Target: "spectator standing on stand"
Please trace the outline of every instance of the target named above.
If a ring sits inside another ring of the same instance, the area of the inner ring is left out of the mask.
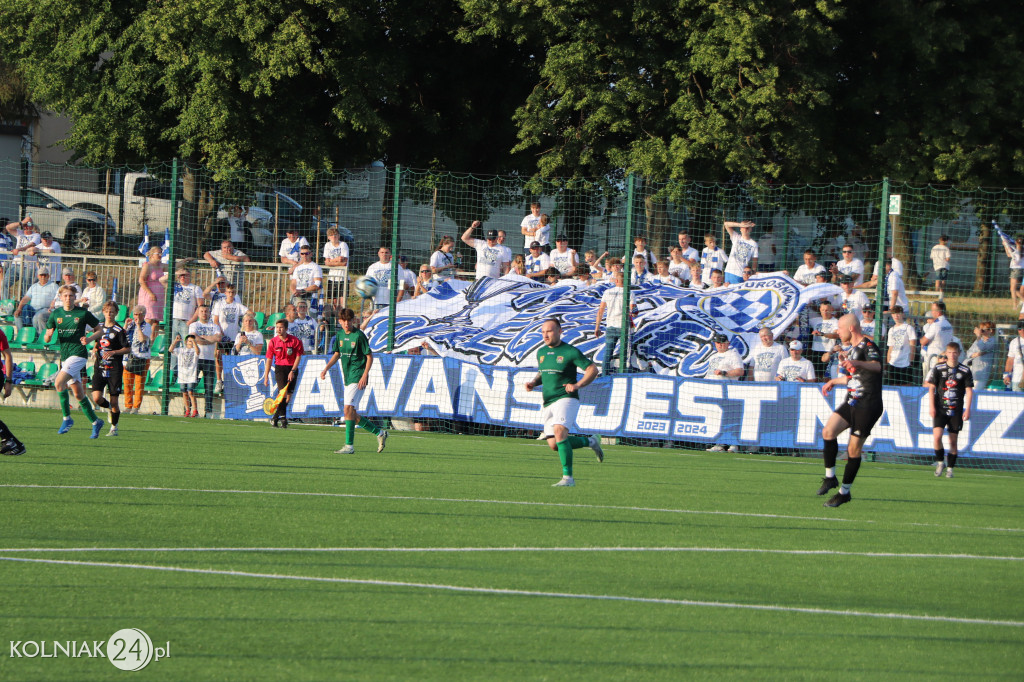
[[[1024,304],[1024,292],[1022,292],[1022,282],[1024,282],[1024,236],[1016,235],[1013,245],[1007,240],[1003,240],[1004,249],[1010,261],[1009,268],[1009,272],[1011,299],[1013,306],[1016,307],[1019,299]]]
[[[887,363],[890,369],[887,375],[891,384],[896,385],[909,385],[913,384],[912,368],[915,357],[917,334],[914,326],[906,322],[903,308],[897,305],[891,309],[893,324],[887,335]]]
[[[751,231],[755,224],[751,221],[736,222],[726,221],[723,225],[723,230],[729,237],[732,243],[729,258],[724,271],[726,284],[736,284],[743,281],[743,269],[749,267],[756,273],[759,254],[758,243],[750,237]],[[734,229],[739,227],[739,232]]]
[[[152,326],[145,322],[145,310],[144,306],[135,305],[132,317],[125,329],[126,336],[130,344],[130,352],[126,359],[123,373],[125,402],[125,413],[138,415],[151,358],[151,346],[153,338]]]
[[[705,285],[711,285],[711,274],[713,270],[722,270],[725,266],[727,259],[725,252],[717,246],[715,235],[710,233],[705,236],[705,247],[702,251],[701,256],[702,277],[701,280]]]
[[[1009,342],[1006,362],[1004,370],[1003,381],[1009,390],[1016,392],[1024,392],[1024,320],[1017,320],[1017,336]]]
[[[212,319],[210,306],[203,302],[198,306],[198,319],[189,326],[189,334],[195,337],[198,353],[197,371],[202,374],[204,382],[204,418],[213,418],[213,396],[216,383],[216,371],[215,350],[223,335],[220,327]]]
[[[211,266],[214,271],[214,277],[223,275],[229,283],[233,284],[238,295],[242,295],[244,283],[244,263],[250,262],[250,258],[242,251],[235,249],[230,239],[223,239],[219,250],[206,252],[204,258]]]
[[[342,298],[344,293],[347,280],[347,271],[349,259],[349,248],[347,244],[341,241],[338,229],[331,226],[327,231],[327,241],[324,245],[322,257],[324,265],[329,268],[326,277],[326,282],[324,288],[325,314],[332,318],[344,307],[345,302]]]
[[[541,217],[541,206],[539,202],[533,202],[530,206],[531,213],[524,217],[521,223],[521,233],[524,237],[524,254],[530,253],[530,246],[535,240],[542,244],[547,244],[547,239],[541,242],[539,233]]]
[[[976,340],[968,350],[966,361],[972,372],[975,382],[975,387],[980,390],[986,390],[991,374],[992,367],[995,361],[995,354],[998,342],[994,335],[995,331],[995,324],[991,321],[984,321],[973,329]]]
[[[948,269],[951,258],[951,252],[948,246],[949,239],[948,235],[942,235],[939,239],[938,243],[932,247],[930,255],[933,265],[935,276],[935,289],[939,296],[939,300],[943,300],[945,284],[948,274]]]
[[[444,282],[456,277],[457,273],[456,257],[453,252],[454,244],[454,239],[447,235],[442,237],[437,251],[432,254],[430,262],[430,266],[432,274],[435,280],[440,282]]]
[[[304,237],[300,237],[298,228],[294,225],[289,225],[286,229],[286,236],[282,241],[279,251],[279,258],[281,263],[292,266],[298,265],[300,262],[299,253],[302,247],[309,248],[309,243]]]
[[[161,247],[152,247],[147,252],[147,259],[141,268],[138,280],[139,284],[138,303],[146,308],[146,321],[155,328],[163,318],[163,309],[165,297],[165,288],[166,276],[161,262],[162,252]]]
[[[502,274],[502,260],[504,256],[504,248],[497,244],[497,230],[489,230],[486,234],[486,240],[476,239],[471,236],[477,228],[482,226],[482,222],[476,219],[463,234],[461,238],[463,242],[474,249],[477,253],[476,264],[476,280],[485,277],[499,278]]]

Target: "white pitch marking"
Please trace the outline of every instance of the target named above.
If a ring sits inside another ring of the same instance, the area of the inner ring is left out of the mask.
[[[510,500],[498,500],[463,498],[448,498],[405,496],[393,496],[341,493],[292,491],[236,490],[232,489],[202,489],[130,486],[76,486],[21,484],[0,484],[0,488],[108,490],[208,493],[215,494],[238,494],[324,497],[402,501],[422,501],[456,503],[502,504],[513,505],[629,511],[636,511],[704,515],[717,515],[760,518],[843,522],[850,522],[853,520],[837,517],[822,517],[709,510],[695,510],[625,506],[564,503]],[[875,523],[868,519],[865,523]]]
[[[54,547],[0,548],[0,553],[127,552],[191,553],[241,552],[300,553],[530,553],[585,553],[589,552],[608,553],[736,553],[820,556],[846,556],[870,558],[929,559],[958,559],[992,561],[1024,562],[1024,557],[992,555],[923,553],[863,552],[832,550],[817,550],[750,548],[627,546],[555,547],[497,546],[493,547],[68,547],[64,548]]]
[[[674,605],[827,615],[980,625],[1024,627],[1024,622],[1018,621],[958,617],[828,609],[809,607],[795,607],[766,604],[749,604],[726,602],[579,593],[550,592],[501,588],[493,588],[369,579],[340,578],[263,573],[153,565],[23,558],[19,557],[0,557],[1,561],[147,570],[209,575],[216,575],[328,583],[417,588],[422,589],[506,596],[522,596]]]
[[[610,505],[602,505],[510,500],[498,500],[463,498],[448,498],[405,496],[391,496],[345,493],[217,489],[203,489],[131,486],[84,486],[28,484],[0,484],[0,488],[41,489],[113,490],[226,494],[275,495],[389,500],[424,501],[454,503],[500,504],[528,506],[553,507],[701,515],[718,515],[743,517],[875,524],[880,522],[872,519],[850,519],[839,517],[824,517],[708,510],[696,510]],[[909,522],[895,522],[890,525],[907,525],[917,527],[938,527],[946,529],[959,529],[981,531],[1023,533],[1024,528],[980,527],[939,523]]]

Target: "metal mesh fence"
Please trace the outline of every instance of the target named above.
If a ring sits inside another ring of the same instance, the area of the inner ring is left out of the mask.
[[[19,249],[27,230],[14,225],[4,250],[3,299],[16,308],[45,262],[55,275],[67,265],[79,281],[88,270],[125,306],[138,301],[142,243],[166,250],[165,272],[184,267],[207,298],[219,298],[218,275],[231,280],[268,340],[282,314],[310,353],[289,409],[294,416],[328,421],[340,416],[345,383],[340,375],[319,379],[338,332],[337,311],[346,306],[360,312],[377,367],[358,405],[360,412],[398,427],[533,436],[541,432],[541,393],[523,388],[535,373],[543,319],[559,319],[564,339],[601,367],[602,377],[583,394],[577,429],[605,437],[675,446],[753,449],[787,455],[820,450],[820,426],[837,399],[820,395],[820,382],[841,372],[831,319],[853,311],[884,354],[885,412],[866,448],[879,458],[927,462],[933,444],[923,380],[948,340],[958,340],[977,380],[974,415],[961,439],[964,464],[1018,467],[1024,455],[1024,367],[1017,328],[1022,304],[1021,243],[1024,193],[1009,190],[963,189],[882,182],[760,187],[744,184],[651,182],[634,176],[568,181],[445,173],[376,166],[335,172],[219,172],[175,163],[146,169],[103,169],[0,162],[0,215],[14,221],[30,216],[36,233],[47,231],[63,252]],[[232,417],[253,418],[272,391],[252,383],[252,366],[232,357],[224,361],[224,396],[207,384],[211,408]],[[180,410],[175,385],[167,343],[158,343],[164,358],[150,367],[151,399],[163,410]],[[716,333],[725,333],[743,371],[717,375]],[[319,270],[317,278],[302,274],[302,238]],[[814,381],[799,382],[791,361],[809,359]],[[165,295],[162,333],[169,342],[174,307]],[[930,320],[936,301],[944,305],[946,322]],[[223,250],[247,255],[246,263],[217,257]],[[900,320],[888,313],[894,303],[905,309]],[[625,287],[615,292],[619,268]],[[855,280],[844,292],[843,274]]]

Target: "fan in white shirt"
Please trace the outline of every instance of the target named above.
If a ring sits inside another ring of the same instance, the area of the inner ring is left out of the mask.
[[[502,264],[504,257],[504,248],[497,243],[498,232],[490,229],[486,234],[486,240],[476,239],[472,237],[474,230],[482,225],[482,221],[476,220],[471,225],[463,234],[461,238],[464,243],[473,248],[477,253],[475,273],[478,280],[484,277],[498,278],[502,276]]]
[[[744,375],[744,368],[742,360],[735,349],[730,348],[728,337],[721,333],[713,335],[716,352],[708,359],[708,367],[705,378],[715,380],[725,381],[730,380],[738,380]]]
[[[526,277],[533,279],[542,279],[546,277],[547,270],[551,267],[550,260],[547,254],[542,251],[542,246],[537,240],[530,244],[529,253],[525,259],[525,267]]]
[[[780,381],[801,382],[815,382],[815,374],[813,364],[807,359],[802,357],[803,344],[798,340],[789,342],[789,357],[785,358],[780,362],[776,371],[776,380]]]
[[[577,255],[575,250],[568,248],[568,239],[566,235],[560,234],[556,239],[556,248],[549,253],[550,267],[556,268],[563,277],[571,277],[576,273],[576,269],[578,265]]]
[[[759,333],[760,344],[751,348],[747,360],[754,381],[763,382],[775,380],[780,362],[786,357],[786,351],[782,344],[775,343],[773,332],[765,326]]]
[[[842,247],[842,260],[838,261],[833,267],[833,275],[836,280],[843,275],[851,275],[854,279],[854,285],[856,286],[862,283],[864,278],[864,265],[862,260],[854,257],[854,250],[852,245],[847,244]]]
[[[750,267],[753,272],[757,271],[759,251],[757,242],[750,237],[752,228],[756,225],[751,221],[736,222],[727,221],[722,225],[732,242],[729,258],[724,271],[727,284],[733,284],[742,282],[744,268]],[[735,231],[738,226],[739,232]]]
[[[824,266],[816,262],[816,253],[809,249],[804,252],[803,259],[803,264],[798,267],[794,275],[793,279],[804,286],[808,286],[815,283],[817,273],[825,273]]]
[[[854,314],[860,322],[863,318],[863,309],[869,305],[867,297],[863,292],[854,289],[854,281],[852,277],[848,275],[843,275],[840,280],[840,284],[843,291],[841,293],[838,307],[839,311],[838,316],[850,313]]]
[[[725,252],[716,245],[715,235],[709,234],[704,237],[706,245],[701,254],[702,278],[702,282],[707,285],[711,285],[711,274],[713,270],[724,270],[727,259]]]
[[[669,264],[665,261],[659,261],[657,264],[657,274],[652,277],[652,282],[679,287],[683,286],[681,280],[669,272]]]

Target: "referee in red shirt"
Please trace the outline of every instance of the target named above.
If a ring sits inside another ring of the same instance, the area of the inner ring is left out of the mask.
[[[279,404],[272,419],[273,427],[287,428],[288,423],[286,415],[287,405],[295,387],[298,361],[303,353],[303,346],[301,340],[292,335],[288,334],[288,324],[286,320],[280,318],[275,324],[275,335],[267,345],[266,357],[267,361],[264,373],[263,382],[265,386],[269,385],[269,374],[272,361],[275,366],[275,377],[278,391],[287,387],[287,394]]]

